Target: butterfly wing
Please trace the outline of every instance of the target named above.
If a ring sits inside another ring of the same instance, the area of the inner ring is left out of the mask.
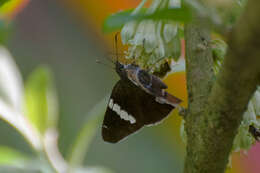
[[[128,80],[119,80],[113,89],[105,115],[102,128],[102,135],[104,140],[108,142],[115,143],[119,141],[129,135],[135,132],[141,128],[145,125],[149,125],[157,123],[166,117],[171,111],[174,107],[168,104],[161,104],[155,100],[154,96],[149,94],[142,89],[138,87]]]

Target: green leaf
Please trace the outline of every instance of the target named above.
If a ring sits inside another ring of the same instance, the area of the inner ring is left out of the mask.
[[[37,151],[42,149],[42,146],[39,133],[37,132],[35,128],[33,128],[24,115],[15,110],[9,105],[8,105],[0,99],[0,118],[8,123],[23,135],[24,137],[35,150],[37,150]]]
[[[189,6],[184,5],[180,8],[171,8],[160,10],[152,14],[146,14],[146,9],[142,9],[139,13],[135,14],[132,14],[133,10],[134,9],[122,11],[111,15],[106,18],[103,24],[103,31],[106,32],[111,32],[119,29],[125,24],[130,21],[135,20],[139,20],[137,21],[148,19],[160,20],[169,19],[176,21],[186,22],[190,20],[191,20],[192,14],[191,16],[191,12],[188,7]]]
[[[40,150],[41,146],[41,142],[38,134],[36,130],[32,128],[27,119],[23,116],[22,112],[23,104],[22,105],[23,99],[23,85],[20,72],[19,71],[9,52],[3,47],[0,47],[0,118],[8,123],[21,133],[25,138],[36,150]]]
[[[101,122],[104,115],[108,99],[108,97],[107,97],[101,101],[88,113],[88,117],[89,117],[86,123],[81,130],[74,143],[72,146],[70,154],[68,159],[70,164],[72,167],[76,167],[79,165],[81,165],[88,149],[89,145],[93,138],[96,133],[97,129],[101,126]]]
[[[180,27],[179,25],[178,30],[178,34],[180,38],[184,38],[184,31],[183,27]]]
[[[0,20],[0,44],[5,44],[12,32],[13,28],[13,27],[12,23],[9,22],[4,20]]]
[[[212,40],[211,44],[212,48],[212,50],[214,61],[220,61],[222,62],[225,56],[227,49],[228,46],[227,45],[223,40],[219,39],[214,39],[216,40]]]
[[[75,170],[73,170],[73,172],[78,173],[112,173],[114,172],[109,169],[104,167],[102,167],[98,166],[100,167],[92,167],[78,168]]]
[[[23,168],[22,166],[22,168],[15,166],[0,166],[0,171],[4,173],[40,173],[39,170],[32,169],[28,167],[29,168]]]
[[[178,33],[174,39],[173,38],[172,45],[173,59],[176,61],[178,61],[181,55],[181,41]]]
[[[103,31],[106,32],[112,32],[117,30],[123,27],[123,25],[134,18],[131,14],[133,11],[133,9],[128,10],[122,11],[121,11],[117,13],[111,15],[106,18],[103,24]]]
[[[29,160],[28,156],[26,156],[23,154],[19,152],[12,148],[5,146],[0,146],[0,165],[7,165],[11,166],[16,165],[22,165],[27,161]]]
[[[4,164],[3,166],[1,163],[0,168],[0,172],[7,173],[52,173],[54,172],[51,168],[48,162],[46,162],[37,158],[31,158],[29,159],[28,159],[24,162],[20,164],[12,165],[7,164],[7,165]]]
[[[53,84],[53,81],[51,73],[48,68],[44,67],[39,67],[30,75],[25,85],[25,94],[27,113],[28,118],[33,125],[42,133],[44,133],[45,132],[47,128],[54,127],[56,126],[57,117],[58,113],[57,109],[58,109],[56,96]]]

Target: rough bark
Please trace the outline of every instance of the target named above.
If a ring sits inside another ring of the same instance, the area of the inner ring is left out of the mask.
[[[249,0],[248,4],[244,13],[228,37],[228,42],[229,48],[222,67],[215,82],[213,81],[212,60],[211,50],[209,46],[210,36],[210,29],[207,28],[204,19],[198,19],[185,26],[186,52],[187,78],[187,83],[189,104],[186,118],[185,129],[187,133],[187,152],[184,173],[223,173],[226,167],[234,138],[236,134],[249,100],[259,83],[260,67],[260,25],[258,18],[260,15],[260,1],[254,0]]]

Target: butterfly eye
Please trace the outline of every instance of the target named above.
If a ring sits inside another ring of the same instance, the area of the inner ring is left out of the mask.
[[[120,72],[120,70],[121,72],[124,67],[121,63],[117,62],[116,63],[116,71]]]
[[[151,75],[147,72],[143,70],[140,70],[138,73],[138,78],[141,84],[146,85],[146,86],[150,84],[151,82]]]

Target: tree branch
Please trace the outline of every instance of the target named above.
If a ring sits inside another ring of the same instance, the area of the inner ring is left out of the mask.
[[[214,85],[210,93],[212,81],[212,71],[208,69],[212,68],[211,56],[208,49],[202,50],[201,54],[195,53],[191,48],[197,45],[200,40],[195,33],[200,33],[203,28],[203,20],[197,20],[195,24],[188,24],[185,29],[187,61],[187,81],[189,97],[189,104],[185,127],[188,139],[187,144],[187,154],[185,164],[185,173],[223,173],[228,162],[228,157],[230,153],[235,135],[242,119],[242,115],[246,109],[249,100],[254,92],[259,81],[260,67],[260,48],[259,50],[260,41],[256,38],[260,38],[260,25],[258,21],[258,17],[260,12],[260,1],[254,0],[249,0],[245,11],[235,27],[230,34],[228,40],[229,49],[222,68]],[[208,61],[208,68],[203,61]],[[209,35],[209,30],[206,30],[206,35]]]
[[[212,85],[213,81],[212,80],[214,75],[212,65],[213,67],[213,62],[212,53],[209,45],[210,39],[210,31],[207,25],[207,20],[200,18],[196,18],[198,19],[194,19],[193,23],[187,24],[185,27],[186,61],[186,72],[188,95],[188,109],[185,121],[185,130],[187,134],[187,152],[185,164],[185,172],[199,172],[199,163],[195,161],[200,157],[203,157],[200,150],[205,150],[201,146],[203,135],[201,129],[202,119],[204,115],[204,109],[208,99]]]

